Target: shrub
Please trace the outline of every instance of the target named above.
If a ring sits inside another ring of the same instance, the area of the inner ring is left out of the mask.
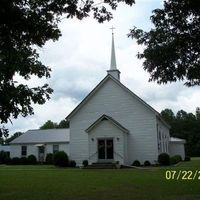
[[[12,162],[10,157],[8,157],[6,161],[7,166],[8,165],[9,165],[13,164],[10,162]]]
[[[20,159],[20,163],[18,164],[27,165],[28,163],[28,159],[25,157],[21,157]]]
[[[158,157],[158,162],[160,165],[164,165],[165,166],[170,165],[170,158],[168,154],[166,153],[161,153]]]
[[[75,166],[76,168],[76,162],[73,160],[72,159],[69,163],[69,166],[74,168]]]
[[[190,156],[185,156],[184,162],[185,161],[190,161],[191,160]]]
[[[5,164],[9,158],[8,153],[4,151],[0,151],[0,164]]]
[[[28,160],[28,164],[36,164],[37,162],[37,160],[35,156],[33,155],[29,155],[27,159]]]
[[[145,160],[147,161],[144,162],[144,166],[151,166],[151,165],[150,161]]]
[[[83,160],[82,164],[83,164],[84,167],[87,167],[88,165],[88,160]]]
[[[69,162],[68,155],[63,151],[59,151],[55,153],[53,157],[53,162],[55,166],[63,167],[67,167]]]
[[[141,165],[139,160],[135,160],[132,165],[133,166],[140,166]]]
[[[21,162],[20,158],[17,157],[13,157],[10,162],[10,164],[14,165],[18,165],[22,163]]]
[[[181,155],[175,155],[176,158],[179,163],[180,161],[181,163],[182,159]]]
[[[170,164],[176,164],[180,162],[181,160],[182,162],[182,157],[179,155],[174,155],[176,156],[172,156],[170,159]]]
[[[45,160],[46,164],[53,164],[53,154],[51,153],[49,153],[46,155],[46,159]]]

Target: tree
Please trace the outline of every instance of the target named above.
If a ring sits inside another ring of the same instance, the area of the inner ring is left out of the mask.
[[[15,133],[4,141],[6,142],[4,143],[8,144],[13,140],[23,134],[23,132],[17,132]]]
[[[149,81],[155,81],[159,84],[165,84],[168,82],[174,82],[178,80],[183,81],[186,86],[191,86],[200,85],[200,30],[200,5],[198,1],[188,0],[169,0],[164,2],[164,9],[155,9],[151,17],[151,21],[155,27],[150,30],[146,32],[142,30],[135,27],[130,32],[128,36],[136,39],[138,44],[145,46],[143,53],[138,53],[138,58],[144,59],[143,65],[145,70],[150,73],[150,77]]]
[[[57,127],[58,128],[69,128],[69,122],[68,122],[65,120],[61,120]]]
[[[69,128],[69,122],[68,122],[65,120],[61,120],[59,124],[56,123],[51,121],[52,120],[49,120],[43,124],[40,128],[41,129],[50,129],[65,128]]]
[[[196,110],[196,116],[197,120],[199,120],[200,122],[200,107],[197,107]]]
[[[57,126],[57,123],[55,123],[50,120],[49,120],[43,124],[40,128],[41,129],[53,129],[57,128],[58,124]]]
[[[187,115],[188,115],[186,111],[182,110],[179,110],[176,115],[176,118],[179,120],[186,120],[187,119]]]
[[[1,142],[5,141],[4,140],[3,137],[6,138],[9,136],[8,131],[9,133],[8,129],[7,129],[3,126],[1,127],[0,128],[0,139],[2,139]]]
[[[39,55],[37,52],[37,47],[42,48],[47,41],[50,40],[56,41],[61,35],[58,25],[62,18],[71,18],[75,17],[81,20],[91,14],[99,23],[112,19],[112,13],[107,9],[109,8],[115,10],[119,2],[123,2],[131,6],[134,2],[134,0],[107,0],[102,3],[101,2],[97,3],[91,0],[84,1],[66,0],[41,0],[37,1],[33,0],[1,0],[0,3],[0,123],[6,123],[13,118],[17,118],[20,114],[24,117],[34,114],[32,103],[37,104],[43,104],[50,98],[50,94],[54,91],[46,83],[45,85],[31,88],[27,84],[23,84],[16,81],[16,75],[20,76],[28,81],[33,76],[40,78],[49,78],[51,69],[47,66],[43,65],[39,59]],[[6,130],[1,127],[0,136],[6,134]]]
[[[172,124],[175,118],[175,116],[172,110],[170,109],[163,109],[165,110],[161,111],[161,115],[166,121],[167,122],[170,124]]]

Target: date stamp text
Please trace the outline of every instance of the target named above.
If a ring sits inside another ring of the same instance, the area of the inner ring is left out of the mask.
[[[200,180],[200,170],[193,170],[195,171],[189,170],[166,170],[165,175],[166,180]]]

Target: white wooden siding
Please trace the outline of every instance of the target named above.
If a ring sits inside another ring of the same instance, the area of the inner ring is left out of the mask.
[[[148,108],[138,100],[131,95],[112,80],[108,79],[96,93],[85,104],[75,115],[73,115],[70,121],[70,158],[76,160],[78,165],[81,165],[83,160],[88,160],[89,155],[88,140],[88,135],[85,131],[92,123],[104,114],[110,116],[121,124],[130,131],[127,140],[127,155],[126,164],[132,164],[133,161],[137,159],[143,163],[146,159],[153,163],[157,158],[157,135],[156,118],[155,114]]]
[[[181,156],[184,161],[185,157],[185,154],[184,143],[172,142],[170,142],[169,145],[169,152],[170,156],[179,155]]]
[[[11,145],[10,146],[10,156],[11,158],[16,157],[21,157],[21,146],[27,146],[27,156],[31,155],[35,155],[38,160],[38,147],[34,144],[17,144],[13,145],[15,144]],[[67,153],[68,156],[70,154],[69,149],[70,151],[69,144],[70,143],[55,143],[53,144],[46,144],[45,147],[45,158],[47,153],[53,153],[53,146],[54,144],[58,144],[59,146],[59,151],[63,151]]]

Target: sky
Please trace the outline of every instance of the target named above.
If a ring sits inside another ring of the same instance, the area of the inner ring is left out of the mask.
[[[59,25],[62,35],[59,40],[55,42],[49,41],[43,48],[39,49],[40,59],[45,65],[49,66],[52,70],[50,79],[38,79],[34,77],[28,81],[28,85],[32,87],[48,83],[54,91],[50,100],[43,105],[33,105],[35,114],[25,118],[20,117],[5,126],[10,130],[10,134],[20,131],[24,132],[30,129],[37,129],[44,124],[48,119],[58,123],[67,116],[100,81],[105,77],[110,66],[111,44],[111,27],[115,26],[115,48],[117,67],[121,73],[121,82],[160,113],[165,108],[171,108],[175,113],[182,109],[186,111],[195,113],[195,109],[200,106],[199,100],[200,96],[199,88],[195,87],[187,88],[182,82],[178,82],[165,85],[159,85],[153,82],[148,82],[149,74],[143,70],[142,61],[136,58],[137,53],[142,51],[143,47],[137,45],[135,40],[127,37],[127,35],[133,26],[147,30],[153,27],[150,21],[150,17],[153,9],[162,8],[163,0],[137,0],[135,5],[131,7],[124,4],[120,4],[116,11],[112,13],[114,17],[110,22],[105,22],[101,25],[91,17],[80,21],[76,19],[63,19]],[[21,77],[15,77],[18,81],[26,83]]]

